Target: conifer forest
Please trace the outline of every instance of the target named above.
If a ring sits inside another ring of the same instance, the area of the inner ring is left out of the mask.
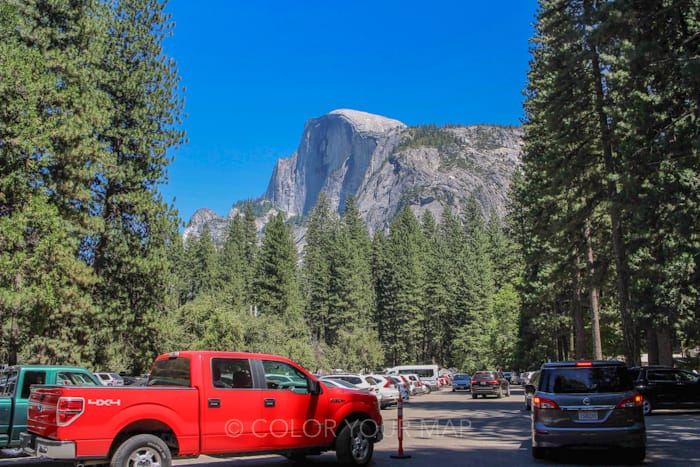
[[[467,215],[415,216],[407,204],[384,231],[369,232],[351,196],[338,214],[323,195],[304,221],[304,244],[297,245],[283,213],[272,217],[262,233],[257,232],[252,203],[230,222],[223,244],[215,244],[207,231],[183,242],[179,214],[158,190],[167,180],[172,151],[187,144],[183,87],[174,58],[164,55],[162,44],[175,27],[161,0],[70,1],[0,0],[0,363],[78,364],[94,370],[106,368],[136,374],[147,372],[155,355],[179,349],[219,349],[275,353],[295,359],[312,371],[377,369],[405,363],[433,363],[469,372],[484,369],[533,369],[546,360],[622,358],[633,366],[646,354],[649,363],[673,365],[673,354],[692,356],[700,344],[700,2],[696,0],[540,0],[530,45],[531,57],[524,97],[522,165],[512,181],[507,216],[483,212],[473,198],[463,210]]]

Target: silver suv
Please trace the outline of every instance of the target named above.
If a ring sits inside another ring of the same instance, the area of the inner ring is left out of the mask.
[[[645,457],[646,447],[646,430],[642,407],[643,397],[635,391],[633,382],[626,366],[620,361],[576,361],[568,362],[547,363],[542,366],[536,390],[532,398],[532,454],[534,458],[544,458],[549,448],[584,447],[597,448],[604,447],[624,448],[626,462],[641,463]]]

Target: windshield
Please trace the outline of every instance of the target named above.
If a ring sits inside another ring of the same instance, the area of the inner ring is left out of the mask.
[[[633,383],[626,367],[620,366],[602,367],[552,368],[542,370],[539,390],[551,393],[593,393],[616,392],[625,392],[633,390]]]

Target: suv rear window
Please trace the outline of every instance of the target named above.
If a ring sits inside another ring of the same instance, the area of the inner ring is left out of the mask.
[[[550,368],[543,369],[541,373],[539,390],[551,393],[592,393],[625,392],[633,390],[633,383],[626,367],[620,366],[595,366],[593,367],[572,367]]]
[[[479,372],[474,375],[473,379],[480,380],[493,380],[497,379],[495,374],[492,372]]]

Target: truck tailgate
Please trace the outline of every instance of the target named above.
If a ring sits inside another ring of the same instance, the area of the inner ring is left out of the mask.
[[[76,456],[83,457],[106,455],[110,443],[121,431],[128,430],[130,425],[144,422],[144,414],[148,414],[149,423],[160,426],[163,431],[172,431],[179,441],[181,451],[190,452],[199,450],[199,391],[194,388],[164,386],[152,387],[87,387],[41,386],[32,388],[29,400],[28,415],[28,431],[36,435],[55,440],[70,440],[76,442]]]

